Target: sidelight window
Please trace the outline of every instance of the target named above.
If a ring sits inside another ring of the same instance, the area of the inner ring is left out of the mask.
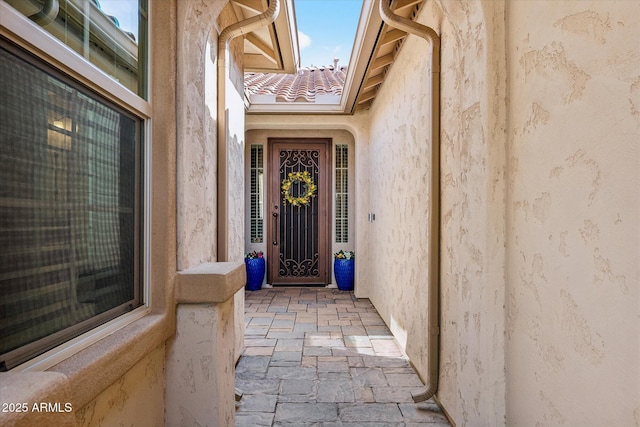
[[[336,149],[335,182],[335,235],[336,243],[348,243],[349,225],[349,202],[348,179],[348,144],[337,144]]]

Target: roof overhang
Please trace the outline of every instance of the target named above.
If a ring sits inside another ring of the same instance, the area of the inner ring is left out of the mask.
[[[364,0],[345,81],[339,103],[333,104],[327,104],[296,102],[269,102],[266,98],[261,102],[252,102],[245,98],[245,105],[248,114],[352,114],[358,110],[370,108],[388,72],[399,52],[408,33],[390,27],[383,22],[379,12],[379,0]],[[414,20],[426,0],[393,0],[390,7],[395,14]],[[247,68],[246,71],[254,71]]]
[[[281,0],[280,12],[274,23],[245,35],[244,40],[244,65],[245,71],[276,73],[294,73],[299,69],[300,59],[294,4],[292,0]],[[244,20],[263,13],[268,7],[268,0],[232,0],[230,3],[238,21]]]

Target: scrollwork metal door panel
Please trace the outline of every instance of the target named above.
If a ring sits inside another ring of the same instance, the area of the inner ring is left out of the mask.
[[[329,171],[330,139],[269,139],[270,155],[269,173],[270,173],[269,205],[270,210],[268,250],[268,281],[274,285],[321,285],[327,283],[330,257],[328,245],[329,239],[328,213],[329,209]]]

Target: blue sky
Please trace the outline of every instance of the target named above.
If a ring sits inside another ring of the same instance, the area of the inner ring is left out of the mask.
[[[138,0],[99,0],[101,10],[107,14],[114,16],[118,19],[121,29],[132,33],[135,35],[137,41],[138,27]]]
[[[294,0],[297,22],[302,67],[327,65],[333,65],[333,58],[338,56],[340,65],[348,65],[349,60],[362,6],[362,0]]]
[[[363,0],[294,0],[294,4],[299,35],[299,42],[302,67],[328,65],[333,65],[333,59],[338,56],[340,65],[348,65],[361,10]],[[116,16],[123,30],[131,32],[137,36],[137,6],[138,0],[99,0],[102,10],[107,14]]]

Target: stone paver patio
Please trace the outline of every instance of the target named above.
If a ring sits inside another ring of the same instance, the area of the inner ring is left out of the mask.
[[[263,426],[427,426],[438,427],[451,426],[435,402],[413,403],[410,393],[424,390],[421,381],[396,343],[390,332],[368,299],[358,299],[350,292],[324,288],[295,288],[288,287],[247,291],[245,306],[245,349],[236,369],[236,387],[245,392],[236,410],[236,426],[248,427]]]

